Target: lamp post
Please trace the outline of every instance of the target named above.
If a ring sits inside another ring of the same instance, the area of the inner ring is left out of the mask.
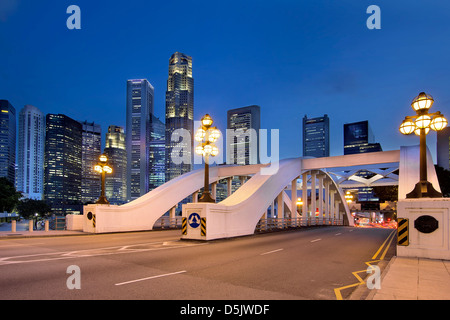
[[[105,175],[106,173],[110,174],[112,173],[112,169],[109,165],[107,156],[103,153],[99,158],[99,162],[95,165],[94,170],[99,173],[101,174],[101,195],[97,201],[96,200],[96,204],[109,204],[109,202],[106,197],[105,194]]]
[[[198,200],[200,202],[215,202],[215,200],[211,197],[209,189],[209,157],[218,155],[219,151],[218,147],[213,144],[216,142],[220,136],[220,131],[216,127],[212,127],[213,120],[207,113],[201,120],[202,125],[197,131],[195,135],[195,140],[201,143],[195,148],[195,152],[199,155],[204,156],[205,166],[204,191],[202,195]]]
[[[442,197],[442,194],[434,189],[431,183],[427,181],[427,169],[426,146],[426,136],[430,130],[439,131],[447,127],[448,121],[440,112],[430,113],[428,111],[434,103],[433,97],[423,92],[422,92],[412,101],[411,106],[416,112],[416,116],[406,116],[399,129],[402,134],[409,135],[414,133],[420,137],[420,180],[412,191],[406,195],[406,198],[422,198],[426,197],[433,198]]]

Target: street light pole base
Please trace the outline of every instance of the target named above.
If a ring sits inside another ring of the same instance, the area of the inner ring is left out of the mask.
[[[212,198],[209,192],[204,192],[200,198],[199,197],[198,202],[206,202],[215,203],[215,199]]]
[[[98,200],[97,199],[96,204],[109,204],[109,202],[105,196],[100,196]]]
[[[433,185],[430,182],[426,181],[419,181],[415,186],[415,188],[411,192],[406,195],[406,198],[441,198],[443,197],[442,193],[441,193],[434,189]]]

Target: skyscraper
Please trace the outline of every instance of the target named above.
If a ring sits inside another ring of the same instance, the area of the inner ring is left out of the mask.
[[[176,52],[169,58],[169,73],[167,82],[166,101],[165,141],[166,149],[165,155],[166,169],[166,182],[176,177],[192,170],[193,156],[192,150],[193,146],[193,125],[194,103],[194,80],[192,76],[192,58],[180,52]]]
[[[382,151],[381,144],[374,142],[375,138],[367,120],[353,123],[344,124],[344,155],[361,153],[365,153]],[[378,201],[373,192],[373,187],[360,187],[358,190],[358,201],[363,202],[374,202]],[[369,178],[374,174],[365,170],[361,170],[354,175]],[[364,203],[363,207],[367,205]]]
[[[153,190],[161,185],[165,183],[165,124],[161,122],[158,118],[151,114],[150,122],[151,134],[150,132],[149,155],[149,191]]]
[[[19,114],[18,154],[17,161],[18,170],[17,171],[17,190],[22,192],[24,197],[37,200],[42,200],[44,191],[44,159],[45,137],[45,116],[39,109],[31,105],[25,105]]]
[[[99,173],[94,170],[94,167],[98,161],[101,153],[101,126],[93,122],[91,123],[85,121],[81,122],[82,126],[82,168],[81,191],[81,200],[83,203],[94,203],[99,198],[101,191],[101,177]]]
[[[372,152],[382,151],[381,145],[374,142],[374,136],[367,120],[365,121],[356,122],[354,123],[344,124],[344,155],[350,154]]]
[[[15,109],[8,100],[0,100],[0,172],[0,177],[6,177],[14,186],[15,182],[15,174],[16,152],[16,113]]]
[[[45,155],[44,162],[44,198],[52,209],[53,213],[61,215],[82,213],[81,192],[82,162],[82,124],[63,114],[47,114],[46,119]]]
[[[149,184],[148,180],[149,174],[149,157],[150,125],[150,116],[154,111],[154,87],[145,79],[127,80],[127,102],[126,125],[126,140],[127,162],[127,200],[131,201],[147,193],[149,189]]]
[[[303,156],[320,157],[329,157],[330,153],[329,138],[329,117],[325,114],[324,116],[313,118],[309,118],[305,115],[303,119]]]
[[[110,125],[106,134],[106,137],[104,153],[107,155],[109,163],[113,170],[111,174],[106,175],[105,180],[105,191],[108,201],[112,204],[122,204],[126,202],[127,196],[127,156],[125,138],[124,128],[119,126]]]
[[[233,109],[227,111],[227,137],[226,141],[227,145],[227,164],[238,164],[242,165],[255,164],[259,162],[259,154],[258,137],[260,126],[260,107],[256,105],[249,106]]]

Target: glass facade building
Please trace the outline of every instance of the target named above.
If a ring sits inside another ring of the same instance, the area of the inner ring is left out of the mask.
[[[101,153],[101,125],[85,121],[81,122],[82,126],[82,169],[81,192],[81,199],[83,204],[90,203],[95,203],[99,197],[101,192],[101,175],[93,169],[99,160],[99,157]]]
[[[0,100],[0,177],[5,177],[15,186],[15,176],[16,154],[16,113],[15,109],[12,105],[8,100]]]
[[[150,131],[150,117],[154,112],[154,89],[147,79],[135,79],[127,81],[127,101],[126,124],[126,140],[127,162],[127,200],[130,201],[136,199],[149,191],[149,153]]]
[[[151,115],[150,122],[151,134],[150,132],[149,155],[149,191],[154,189],[165,183],[165,124],[153,115]]]
[[[227,111],[227,137],[226,141],[227,145],[227,155],[226,160],[227,164],[237,164],[242,165],[255,164],[259,162],[259,155],[258,136],[260,128],[260,106],[253,105],[244,107],[233,109]]]
[[[82,124],[63,114],[47,114],[46,119],[45,155],[44,160],[44,198],[50,206],[54,214],[61,215],[82,213],[81,190],[82,168]]]
[[[303,156],[318,157],[330,157],[329,132],[329,118],[326,114],[323,117],[309,118],[305,115],[303,119]]]
[[[360,153],[373,152],[382,151],[381,145],[374,142],[374,136],[367,120],[365,121],[356,122],[354,123],[344,124],[344,155]]]
[[[165,158],[166,166],[165,181],[168,181],[192,170],[193,164],[193,127],[194,105],[194,81],[192,71],[192,57],[179,52],[175,52],[169,59],[169,72],[167,81],[165,123]]]
[[[125,136],[124,128],[119,126],[112,125],[108,127],[108,131],[106,134],[105,146],[104,153],[107,155],[109,163],[113,170],[111,174],[106,175],[105,180],[105,193],[109,203],[118,205],[126,203],[127,195],[127,158]]]
[[[17,157],[16,190],[21,191],[24,197],[37,200],[42,200],[44,191],[44,159],[45,137],[45,115],[37,108],[27,104],[19,113],[18,153]]]

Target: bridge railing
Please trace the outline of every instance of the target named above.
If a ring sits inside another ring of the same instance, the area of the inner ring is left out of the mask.
[[[336,226],[343,225],[343,219],[329,218],[323,218],[321,219],[317,218],[303,217],[298,218],[293,218],[295,219],[287,218],[282,219],[274,218],[260,219],[257,224],[254,232],[264,232],[279,229],[296,228],[312,226]]]

